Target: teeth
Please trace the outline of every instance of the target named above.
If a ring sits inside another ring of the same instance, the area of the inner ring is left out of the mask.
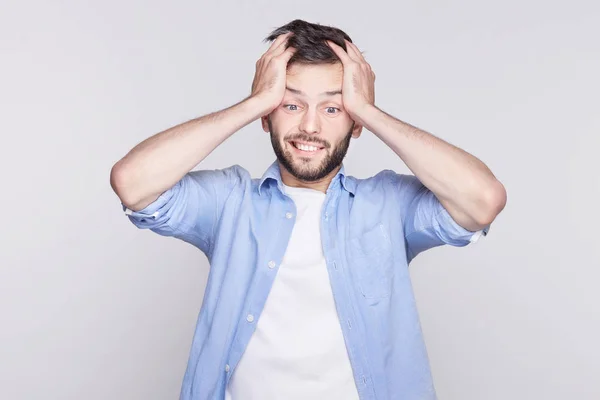
[[[298,143],[294,143],[295,147],[296,147],[301,150],[306,151],[314,152],[314,151],[318,150],[318,147],[307,145],[302,144]]]

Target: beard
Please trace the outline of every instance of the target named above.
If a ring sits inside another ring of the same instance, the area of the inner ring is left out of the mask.
[[[267,118],[270,135],[272,145],[277,158],[281,165],[293,176],[297,179],[302,181],[309,182],[321,180],[334,170],[341,164],[347,153],[352,135],[352,131],[355,125],[354,121],[347,135],[332,149],[330,144],[322,141],[316,141],[312,135],[305,135],[301,134],[290,136],[285,141],[289,143],[290,140],[300,140],[310,143],[315,143],[320,146],[325,147],[321,151],[326,152],[319,165],[311,166],[312,158],[304,158],[300,157],[300,161],[295,162],[292,153],[288,150],[284,150],[280,141],[278,133],[274,131],[270,116]]]

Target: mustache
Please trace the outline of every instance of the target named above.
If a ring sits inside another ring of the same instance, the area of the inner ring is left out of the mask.
[[[313,137],[308,136],[299,134],[301,135],[297,135],[289,136],[284,140],[289,141],[301,141],[307,143],[313,143],[321,147],[328,148],[330,147],[329,143],[317,140]]]

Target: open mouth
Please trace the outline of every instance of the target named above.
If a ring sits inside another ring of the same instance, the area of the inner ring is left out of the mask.
[[[311,144],[298,142],[294,141],[291,141],[292,146],[297,150],[303,153],[309,154],[314,153],[316,153],[323,149],[324,149],[324,147],[315,143]]]

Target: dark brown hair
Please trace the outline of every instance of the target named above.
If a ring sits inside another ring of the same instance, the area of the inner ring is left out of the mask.
[[[286,47],[294,47],[297,51],[288,62],[288,66],[294,63],[309,64],[333,64],[340,61],[337,55],[330,49],[324,40],[330,40],[346,50],[345,39],[352,43],[351,38],[344,32],[337,28],[308,22],[298,19],[296,19],[274,30],[264,41],[269,42],[273,41],[280,35],[289,32],[294,32],[289,39]]]

